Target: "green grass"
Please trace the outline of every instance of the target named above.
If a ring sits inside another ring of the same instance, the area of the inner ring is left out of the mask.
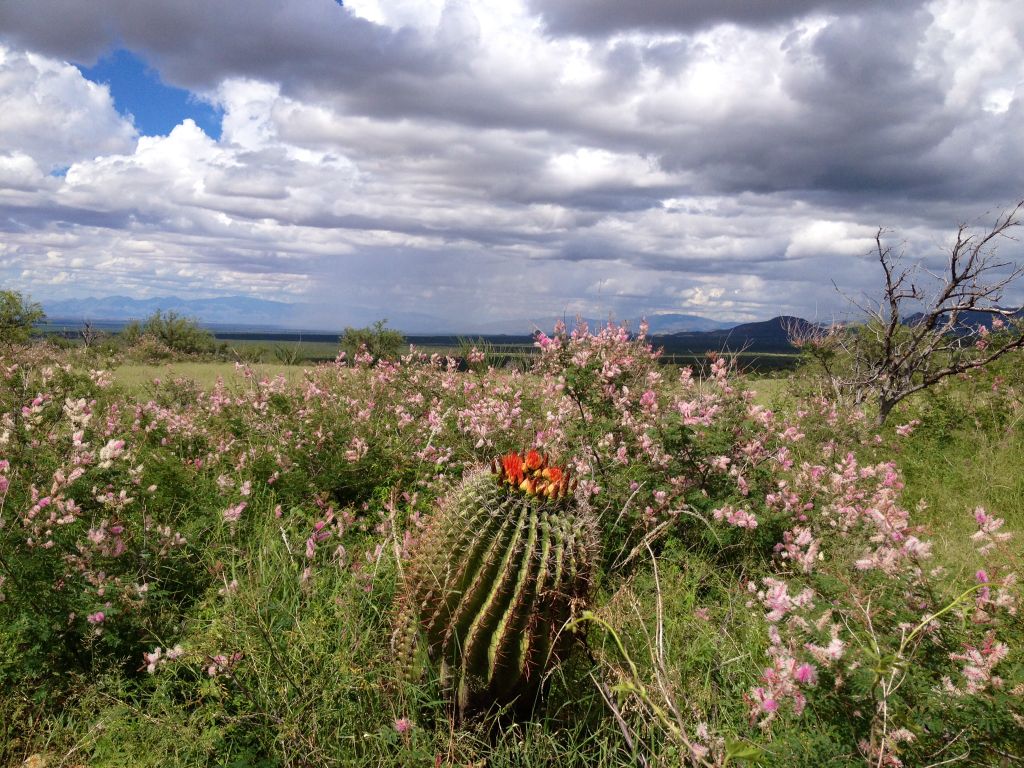
[[[174,362],[163,364],[142,364],[132,363],[119,366],[113,370],[114,381],[136,396],[144,395],[156,379],[165,382],[180,378],[191,380],[203,389],[211,389],[221,377],[227,385],[243,383],[244,379],[236,370],[234,363],[222,362]],[[284,376],[291,385],[302,381],[304,368],[300,366],[292,366],[280,364],[256,364],[251,367],[258,378]]]
[[[750,377],[744,381],[745,386],[755,393],[755,402],[760,405],[772,407],[781,402],[789,396],[789,377],[767,377]]]
[[[306,341],[282,341],[251,339],[232,339],[223,341],[230,353],[244,360],[256,360],[262,363],[287,363],[290,358],[299,363],[332,360],[338,355],[339,347],[338,342]]]
[[[904,506],[912,510],[921,499],[928,506],[919,513],[914,513],[913,518],[922,522],[935,542],[936,557],[951,568],[960,569],[963,563],[971,560],[975,548],[969,537],[977,528],[972,513],[980,505],[989,513],[1005,519],[1007,530],[1024,532],[1024,436],[1016,424],[1007,426],[979,423],[971,418],[943,424],[933,413],[931,420],[926,413],[922,420],[924,424],[908,438],[894,438],[894,458],[907,483],[903,495]]]

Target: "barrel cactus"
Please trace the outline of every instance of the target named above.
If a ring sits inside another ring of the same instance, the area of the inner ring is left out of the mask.
[[[597,549],[596,525],[587,505],[576,498],[567,473],[534,450],[507,454],[488,469],[472,471],[441,504],[413,553],[400,590],[396,645],[405,675],[414,673],[417,643],[423,639],[429,658],[440,667],[441,681],[461,715],[498,705],[523,710],[532,706],[545,674],[566,648],[571,636],[563,626],[589,595]]]

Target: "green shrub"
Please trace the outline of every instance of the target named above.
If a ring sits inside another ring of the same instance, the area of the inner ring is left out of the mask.
[[[356,361],[359,355],[367,355],[372,360],[392,360],[397,358],[405,342],[405,338],[399,331],[386,327],[386,319],[375,322],[372,326],[360,328],[346,327],[340,340],[340,347],[348,361]]]
[[[30,301],[17,291],[1,290],[0,295],[0,344],[11,346],[27,343],[33,332],[34,325],[45,318],[45,314],[39,304]]]
[[[145,348],[146,354],[157,359],[164,359],[174,354],[192,355],[213,353],[217,348],[216,341],[212,333],[202,328],[195,319],[182,316],[173,311],[163,312],[158,310],[141,324],[136,321],[127,324],[120,334],[126,343],[137,347],[146,342],[146,336],[157,343]],[[161,348],[167,351],[162,353]]]

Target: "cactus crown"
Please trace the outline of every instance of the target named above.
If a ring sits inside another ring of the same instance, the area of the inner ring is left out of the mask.
[[[490,470],[471,472],[441,504],[413,553],[399,593],[399,620],[396,632],[398,656],[407,677],[415,673],[416,642],[424,638],[428,657],[440,666],[441,681],[461,713],[512,703],[519,709],[531,707],[546,672],[566,649],[569,637],[562,629],[574,610],[589,596],[597,543],[596,526],[587,506],[576,499],[567,473],[535,450],[508,454],[492,462]]]
[[[500,484],[505,484],[528,495],[555,499],[564,498],[575,489],[570,487],[568,472],[560,467],[549,464],[548,456],[531,449],[523,453],[512,452],[492,461],[492,473],[496,475]]]

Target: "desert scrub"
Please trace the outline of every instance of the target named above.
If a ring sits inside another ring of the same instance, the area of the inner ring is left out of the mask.
[[[532,372],[494,370],[485,356],[466,372],[454,359],[411,352],[397,361],[335,361],[286,380],[240,365],[233,380],[198,388],[171,380],[130,391],[111,386],[96,357],[39,346],[20,349],[0,362],[0,682],[3,686],[1,764],[19,764],[34,751],[91,764],[388,765],[441,764],[646,764],[925,765],[952,758],[987,766],[1020,757],[1022,631],[1018,610],[1019,536],[1019,372],[1011,364],[991,377],[950,381],[947,397],[903,403],[877,439],[863,414],[817,398],[783,397],[775,410],[753,400],[726,360],[710,360],[705,376],[661,366],[645,338],[606,327],[539,338]],[[390,645],[394,597],[430,537],[431,513],[477,466],[527,445],[563,458],[601,529],[595,581],[586,647],[551,667],[545,704],[526,722],[488,733],[468,717],[456,728],[436,675],[409,684],[398,681]]]

